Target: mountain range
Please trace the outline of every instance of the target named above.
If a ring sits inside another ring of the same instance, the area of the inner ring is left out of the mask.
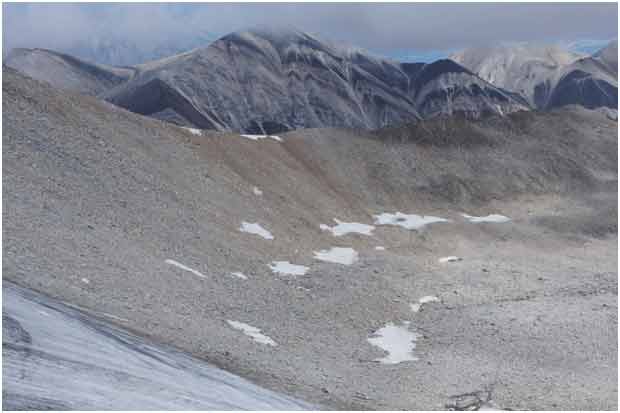
[[[577,104],[590,108],[602,107],[617,108],[617,75],[618,69],[617,58],[618,54],[617,41],[613,41],[609,45],[590,56],[569,52],[554,46],[515,45],[486,48],[469,49],[452,55],[451,59],[468,68],[482,78],[495,85],[523,96],[533,108],[544,110],[569,104]]]
[[[303,128],[342,127],[373,129],[454,114],[476,119],[491,114],[500,115],[526,110],[545,110],[569,104],[578,104],[590,108],[605,107],[617,109],[617,41],[592,56],[584,56],[551,47],[529,47],[523,46],[471,49],[431,63],[403,63],[375,56],[358,48],[344,47],[320,40],[309,34],[294,30],[254,29],[227,35],[207,46],[169,57],[132,66],[116,67],[86,62],[68,55],[42,49],[15,49],[6,56],[5,64],[30,76],[61,88],[96,96],[133,112],[190,127],[257,134],[267,134]]]

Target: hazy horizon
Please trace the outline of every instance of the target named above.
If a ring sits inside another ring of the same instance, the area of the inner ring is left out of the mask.
[[[143,4],[9,3],[3,5],[3,57],[12,47],[46,48],[110,64],[133,64],[145,59],[156,58],[206,45],[227,33],[258,26],[293,26],[329,41],[357,46],[383,56],[404,61],[432,61],[464,48],[516,42],[558,44],[570,50],[591,53],[617,37],[617,3],[551,4],[466,4],[462,3],[418,4],[313,4],[234,4],[230,3],[184,4]]]

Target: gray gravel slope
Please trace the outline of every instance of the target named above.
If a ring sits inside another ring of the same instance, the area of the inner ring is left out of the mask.
[[[282,143],[271,139],[253,141],[234,134],[208,132],[200,135],[156,120],[141,117],[92,98],[63,93],[10,70],[3,71],[3,278],[101,314],[150,340],[173,345],[270,388],[335,408],[442,409],[459,395],[488,390],[494,406],[517,409],[616,409],[617,401],[617,123],[594,111],[572,108],[546,113],[523,113],[476,122],[439,120],[375,133],[340,129],[308,130],[282,134]],[[399,211],[449,218],[451,223],[433,224],[418,231],[378,226],[371,237],[356,235],[335,237],[318,227],[339,220],[373,224],[373,214]],[[409,329],[420,334],[414,353],[418,360],[388,366],[374,361],[386,354],[366,340],[389,322],[400,324],[410,320]],[[314,261],[312,252],[336,246],[356,248],[361,258],[351,267]],[[279,344],[275,347],[260,344],[228,325],[228,319],[255,326]],[[266,266],[275,259],[311,267],[305,276],[277,276]],[[480,215],[500,213],[512,218],[507,224],[470,224],[460,214]],[[274,235],[273,241],[238,231],[242,221],[258,222]],[[439,299],[413,314],[409,305],[429,294]],[[170,258],[204,274],[204,278],[166,263]],[[439,265],[438,258],[452,254],[464,258],[459,262]],[[247,281],[229,275],[238,270],[246,274]]]

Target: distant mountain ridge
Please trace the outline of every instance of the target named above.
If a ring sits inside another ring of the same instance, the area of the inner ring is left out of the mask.
[[[81,39],[71,47],[61,50],[61,52],[83,60],[95,62],[99,64],[111,66],[133,66],[149,61],[156,60],[188,51],[199,47],[203,47],[219,37],[209,32],[202,30],[190,33],[188,29],[169,38],[163,35],[159,35],[146,41],[143,39],[137,40],[114,34],[102,35],[95,35]]]
[[[130,81],[106,94],[106,98],[115,104],[145,115],[173,117],[180,122],[184,119],[195,126],[223,130],[245,131],[251,133],[270,133],[301,128],[335,126],[371,129],[459,111],[475,118],[487,113],[506,113],[527,108],[522,103],[450,61],[440,61],[427,65],[409,66],[370,55],[355,48],[342,48],[323,42],[308,34],[292,30],[286,31],[255,30],[230,34],[208,46],[144,71]]]
[[[524,45],[516,45],[469,49],[453,54],[450,58],[466,67],[494,85],[522,95],[536,109],[549,109],[570,104],[577,104],[590,108],[605,107],[617,109],[618,68],[617,57],[617,41],[613,41],[609,45],[590,56],[575,53],[563,50],[556,46]]]
[[[61,89],[66,89],[89,95],[97,95],[126,81],[135,73],[135,69],[109,66],[86,62],[69,55],[60,53],[45,49],[12,49],[3,62],[10,67],[17,69],[29,76],[36,79],[45,81]]]
[[[207,46],[158,60],[124,68],[90,64],[70,56],[40,49],[22,49],[7,56],[5,64],[55,86],[97,96],[131,111],[181,125],[201,128],[263,134],[303,128],[334,127],[373,129],[441,116],[461,114],[469,118],[477,118],[491,114],[502,115],[517,111],[575,103],[590,107],[606,106],[615,108],[610,101],[617,95],[617,81],[608,74],[613,63],[613,52],[601,52],[601,56],[585,57],[553,50],[552,58],[556,63],[550,67],[543,58],[534,64],[527,59],[515,65],[504,67],[502,72],[492,71],[488,54],[463,54],[431,63],[402,63],[375,56],[358,48],[338,46],[296,30],[253,29],[229,34]],[[518,69],[525,64],[532,69],[524,77],[534,75],[534,81],[524,81]],[[575,65],[573,73],[554,73],[560,68],[567,68]],[[517,91],[515,85],[523,86]]]

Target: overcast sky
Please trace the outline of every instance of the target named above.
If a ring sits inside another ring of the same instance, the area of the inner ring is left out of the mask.
[[[553,4],[449,4],[337,4],[188,4],[11,4],[3,3],[3,55],[12,47],[42,47],[65,51],[76,49],[93,40],[130,43],[139,49],[153,49],[163,44],[195,47],[196,39],[213,38],[241,29],[260,25],[293,26],[328,40],[354,45],[391,57],[439,56],[465,47],[485,45],[501,42],[537,42],[585,45],[592,44],[596,47],[606,40],[617,38],[617,3]]]

